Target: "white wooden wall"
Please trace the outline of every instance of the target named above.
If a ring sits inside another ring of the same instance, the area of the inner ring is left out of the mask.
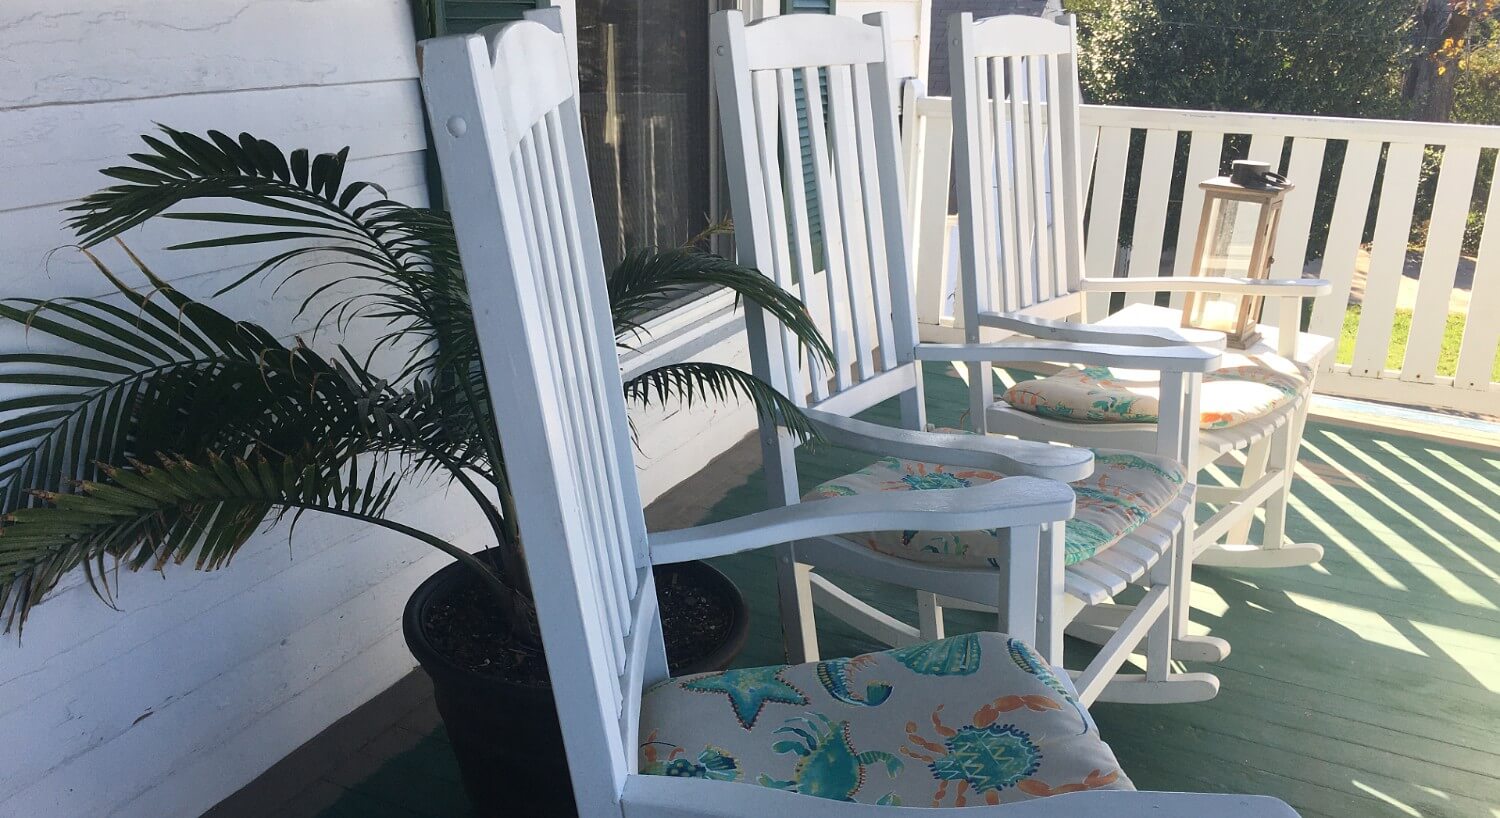
[[[184,569],[123,577],[118,612],[104,606],[76,580],[37,610],[21,641],[13,633],[0,640],[0,816],[193,816],[221,800],[328,725],[404,676],[414,665],[400,634],[400,611],[415,585],[449,560],[425,547],[380,531],[308,516],[289,546],[284,530],[258,538],[224,571],[205,575]],[[3,0],[0,11],[0,296],[103,295],[109,288],[74,252],[52,250],[69,242],[61,208],[104,183],[98,168],[121,163],[155,121],[188,130],[252,131],[285,147],[354,148],[347,177],[381,181],[398,200],[425,201],[423,137],[408,0],[103,0],[65,5],[46,0]],[[647,503],[751,430],[754,413],[744,408],[704,407],[644,413],[638,419]],[[159,273],[200,299],[248,268],[263,250],[163,252],[165,244],[206,235],[200,226],[160,222],[138,231],[129,241]],[[435,485],[408,487],[395,510],[400,519],[474,548],[483,547],[480,522],[463,498]],[[252,285],[215,302],[231,314],[252,317],[287,337],[314,329],[291,315],[300,294]],[[697,357],[744,363],[743,341],[729,340]],[[25,343],[19,335],[2,335],[0,345]]]
[[[835,0],[837,14],[859,18],[866,14],[877,12],[885,12],[892,27],[892,37],[897,53],[892,61],[894,75],[900,77],[917,77],[925,80],[927,65],[927,47],[925,43],[929,36],[931,19],[931,0]]]
[[[413,665],[399,632],[399,614],[412,587],[446,561],[421,546],[360,527],[306,518],[290,548],[284,532],[259,538],[224,572],[202,575],[188,569],[123,578],[119,612],[109,610],[77,581],[37,610],[21,641],[13,634],[0,640],[0,816],[196,815],[239,787],[312,735],[403,676]],[[407,0],[159,0],[149,4],[126,0],[63,4],[42,0],[5,0],[0,12],[0,255],[6,262],[0,295],[104,294],[109,287],[74,252],[51,250],[70,241],[61,225],[65,203],[100,186],[99,167],[121,163],[155,121],[189,130],[252,131],[287,147],[354,148],[349,177],[382,180],[397,198],[424,201],[423,136]],[[191,226],[163,224],[134,236],[131,242],[163,276],[203,298],[261,251],[164,253],[158,248],[188,234],[205,235]],[[224,301],[230,312],[253,318],[286,335],[311,329],[294,321],[288,297],[271,298],[270,287],[246,287]],[[428,499],[440,486],[406,491],[403,519],[465,540],[472,520]],[[8,333],[0,344],[22,342]]]

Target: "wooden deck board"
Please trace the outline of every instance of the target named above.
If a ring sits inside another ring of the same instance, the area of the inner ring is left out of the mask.
[[[1492,452],[1378,431],[1314,423],[1308,429],[1288,534],[1299,541],[1324,542],[1328,553],[1320,566],[1272,571],[1197,570],[1193,630],[1228,637],[1234,652],[1220,667],[1221,694],[1208,703],[1172,706],[1096,704],[1094,714],[1128,774],[1141,788],[1265,793],[1280,796],[1310,818],[1407,816],[1495,818],[1500,815],[1500,460]],[[712,472],[662,498],[648,514],[654,529],[737,516],[762,507],[765,495],[754,445],[749,440],[709,467]],[[746,594],[754,625],[741,666],[781,661],[770,558],[762,553],[718,560]],[[433,792],[429,802],[450,810],[457,799],[440,731],[351,789],[349,798],[370,798],[385,787],[372,780],[385,775]],[[928,368],[929,407],[934,424],[955,424],[964,405],[962,386],[939,367]],[[826,450],[801,456],[807,486],[863,466],[870,458],[842,450]],[[913,594],[878,584],[833,577],[850,590],[908,621],[915,621]],[[825,616],[819,624],[824,655],[849,655],[882,647]],[[948,612],[949,633],[984,628],[987,617],[969,612]],[[1070,664],[1086,657],[1090,647],[1069,640]],[[361,802],[337,802],[326,815],[346,815]],[[891,421],[894,411],[879,406],[870,419]]]

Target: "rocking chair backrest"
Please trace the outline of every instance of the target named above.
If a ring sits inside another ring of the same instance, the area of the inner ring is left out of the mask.
[[[423,88],[468,284],[486,377],[503,449],[580,813],[601,814],[615,806],[636,750],[635,721],[642,682],[666,675],[646,539],[630,448],[629,435],[570,60],[562,34],[535,19],[560,26],[555,14],[424,43],[421,54]]]
[[[1080,161],[1079,90],[1072,16],[1056,21],[1010,14],[976,21],[966,12],[950,24],[953,98],[955,171],[959,183],[962,318],[967,333],[974,334],[981,325],[980,313],[1017,313],[1040,318],[1064,319],[1083,313],[1083,299],[1078,291],[1084,263],[1083,211],[1084,183]]]
[[[723,11],[712,17],[711,36],[740,262],[756,267],[802,299],[833,348],[838,365],[833,373],[800,352],[793,337],[750,316],[755,372],[801,404],[813,406],[843,394],[837,410],[849,414],[901,391],[896,382],[910,384],[916,335],[904,217],[900,147],[896,119],[898,84],[886,62],[892,41],[880,14],[862,20],[832,15],[798,14],[776,16],[746,26],[739,11]]]

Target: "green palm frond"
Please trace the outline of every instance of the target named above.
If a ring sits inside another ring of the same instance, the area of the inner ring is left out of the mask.
[[[69,491],[36,491],[41,504],[8,512],[0,523],[0,612],[9,626],[23,625],[28,612],[69,572],[82,566],[91,585],[106,600],[110,599],[109,572],[116,565],[134,570],[192,561],[196,568],[207,571],[224,565],[274,511],[321,511],[377,522],[392,499],[399,476],[361,458],[331,456],[328,451],[307,451],[286,457],[254,452],[246,458],[208,454],[197,460],[160,454],[157,466],[133,460],[127,468],[100,464],[101,479],[73,482]]]
[[[174,245],[167,249],[186,250],[251,245],[284,245],[219,292],[264,275],[282,271],[285,280],[337,265],[342,274],[310,292],[298,310],[306,310],[315,298],[343,283],[359,283],[358,294],[338,299],[320,318],[345,322],[358,315],[383,319],[393,327],[376,348],[407,340],[412,350],[405,375],[440,367],[434,349],[451,360],[464,360],[473,333],[452,224],[445,213],[392,201],[383,187],[368,181],[344,181],[349,149],[313,155],[306,148],[285,153],[273,143],[244,132],[236,139],[217,131],[207,131],[207,138],[162,126],[166,139],[143,135],[148,150],[130,155],[135,164],[108,168],[101,172],[118,183],[91,194],[69,209],[76,214],[67,223],[88,248],[157,216],[220,225],[230,229],[222,236]],[[231,200],[254,206],[249,211],[176,211],[178,205],[199,200]]]
[[[466,457],[476,438],[463,412],[445,404],[438,389],[426,385],[398,392],[345,352],[342,361],[326,361],[299,342],[287,346],[258,324],[235,320],[174,290],[137,260],[138,267],[155,289],[148,295],[130,288],[91,255],[128,304],[102,299],[0,300],[0,319],[23,324],[29,333],[53,338],[73,348],[70,352],[13,352],[0,354],[0,382],[11,396],[0,404],[0,513],[20,509],[33,501],[32,490],[61,491],[70,481],[99,479],[98,462],[116,463],[166,450],[194,457],[209,451],[241,457],[253,449],[284,454],[314,446],[347,455],[378,451],[399,454],[417,468]]]
[[[705,286],[721,286],[765,310],[794,334],[801,345],[810,348],[831,369],[834,354],[800,300],[758,271],[713,254],[691,247],[665,249],[647,248],[630,252],[608,276],[608,294],[617,337],[621,339],[642,334],[642,320],[671,301]]]
[[[820,440],[817,429],[791,400],[768,384],[751,374],[727,365],[699,362],[684,362],[660,367],[634,377],[624,384],[626,399],[646,406],[678,401],[690,407],[697,401],[711,398],[722,402],[732,397],[742,397],[750,400],[763,420],[783,426],[802,442]]]

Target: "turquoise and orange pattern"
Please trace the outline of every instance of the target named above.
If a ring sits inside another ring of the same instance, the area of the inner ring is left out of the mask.
[[[1091,476],[1072,484],[1076,497],[1076,515],[1065,524],[1065,563],[1070,565],[1083,561],[1117,543],[1167,506],[1180,492],[1184,480],[1181,467],[1165,459],[1133,453],[1095,449],[1095,470]],[[867,532],[848,537],[877,552],[916,561],[974,567],[998,568],[1007,551],[1003,532],[999,528],[964,532],[916,531]],[[816,486],[803,500],[891,491],[907,491],[972,486],[992,482],[1003,477],[1000,473],[888,457],[858,471]]]
[[[640,761],[641,773],[754,784],[829,799],[873,804],[941,807],[1008,803],[1087,789],[1132,789],[1114,757],[1069,689],[1029,646],[998,633],[966,634],[924,645],[823,662],[762,668],[670,680],[647,690],[642,703]],[[708,690],[737,691],[735,696],[701,695]],[[745,724],[750,701],[758,717]]]
[[[1019,382],[1004,394],[1004,401],[1016,409],[1055,419],[1096,423],[1157,423],[1159,416],[1159,384],[1154,372],[1118,371],[1105,367],[1069,368],[1047,377]],[[1258,363],[1225,367],[1204,375],[1200,403],[1200,424],[1202,429],[1222,429],[1271,414],[1292,402],[1309,383],[1307,370],[1284,359],[1269,360],[1274,356],[1257,356]]]

